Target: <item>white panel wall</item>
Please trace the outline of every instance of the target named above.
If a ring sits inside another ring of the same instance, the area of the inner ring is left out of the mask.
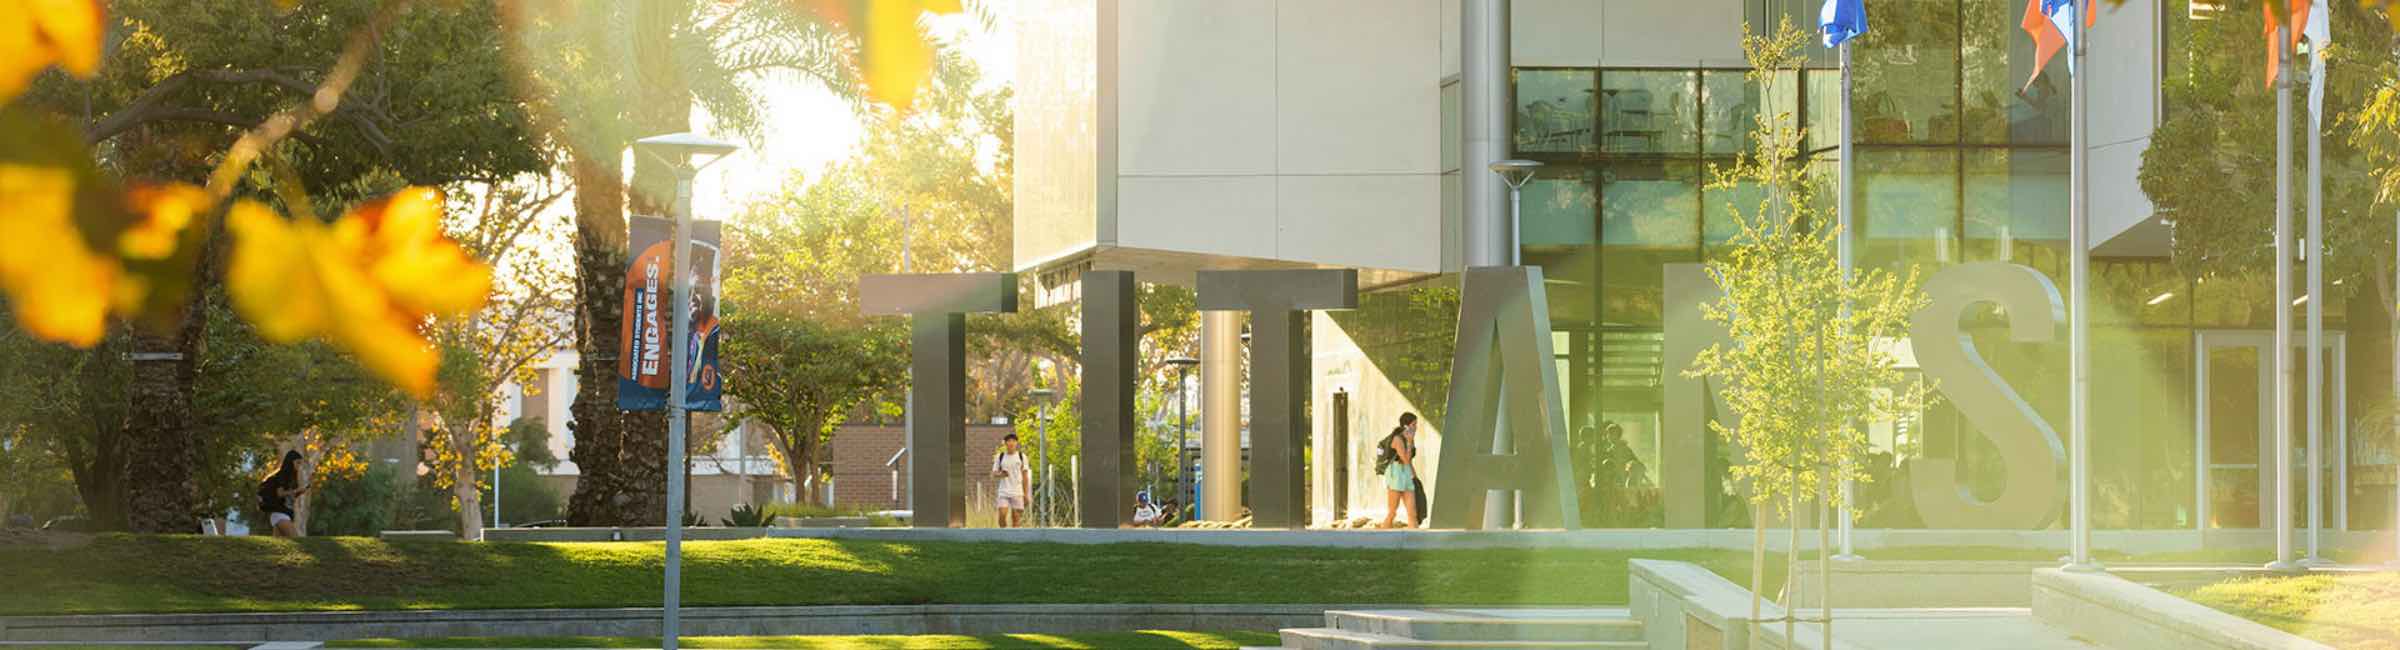
[[[1353,267],[1434,270],[1441,264],[1441,195],[1438,175],[1383,176],[1359,175],[1320,176],[1288,175],[1277,178],[1277,199],[1280,225],[1277,238],[1277,258]]]
[[[1592,66],[1602,59],[1604,45],[1603,27],[1607,10],[1618,0],[1512,0],[1512,62],[1518,66]]]
[[[1124,0],[1120,6],[1120,95],[1119,173],[1126,176],[1268,174],[1275,170],[1277,86],[1276,5],[1269,0],[1220,0],[1202,3],[1177,0]]]
[[[1354,0],[1338,1],[1278,2],[1276,47],[1278,172],[1283,174],[1438,173],[1440,50],[1438,0]]]
[[[2087,61],[2091,75],[2087,83],[2089,114],[2091,217],[2091,242],[2097,246],[2152,216],[2156,207],[2139,188],[2137,177],[2142,157],[2160,114],[2161,55],[2158,0],[2129,0],[2121,8],[2101,14],[2100,21],[2093,29]]]
[[[1194,2],[1182,0],[1121,0],[1116,18],[1118,142],[1113,240],[1103,234],[1101,245],[1243,258],[1430,272],[1440,270],[1445,241],[1440,186],[1443,133],[1441,97],[1445,42],[1455,49],[1455,35],[1445,35],[1445,5],[1454,13],[1457,0],[1347,0]]]
[[[1516,66],[1743,66],[1739,40],[1744,17],[1744,0],[1513,0],[1512,59]]]
[[[1440,55],[1442,60],[1441,75],[1445,78],[1460,74],[1463,62],[1461,40],[1462,0],[1440,0],[1438,11],[1441,33],[1441,46]]]
[[[1120,205],[1133,206],[1120,221],[1120,238],[1129,245],[1189,252],[1267,259],[1276,258],[1277,178],[1270,175],[1198,176],[1123,177],[1119,182]]]
[[[1098,106],[1104,96],[1102,69],[1112,69],[1103,46],[1112,33],[1101,30],[1104,5],[1113,5],[1115,0],[1023,0],[1018,8],[1019,20],[1015,123],[1018,135],[1015,165],[1014,266],[1025,269],[1090,248],[1103,236],[1101,225],[1113,192],[1101,179],[1113,175],[1113,148],[1106,142],[1115,126]]]

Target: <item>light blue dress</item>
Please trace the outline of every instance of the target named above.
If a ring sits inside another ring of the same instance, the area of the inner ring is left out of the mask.
[[[1415,479],[1413,469],[1409,464],[1395,459],[1386,470],[1385,476],[1388,490],[1400,492],[1411,492],[1415,486]],[[1394,440],[1400,444],[1406,444],[1405,442]]]
[[[1415,480],[1412,469],[1408,464],[1394,462],[1388,469],[1386,475],[1388,491],[1409,492],[1413,490]]]

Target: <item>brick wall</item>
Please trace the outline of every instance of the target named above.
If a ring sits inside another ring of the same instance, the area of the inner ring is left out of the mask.
[[[838,429],[828,449],[835,482],[835,506],[880,509],[904,509],[908,501],[906,459],[901,462],[899,499],[893,499],[892,471],[885,464],[903,446],[904,430],[901,426],[846,425]],[[1003,436],[1014,429],[1008,425],[969,425],[967,429],[966,472],[970,492],[979,489],[989,492],[992,480],[988,474],[988,464]]]

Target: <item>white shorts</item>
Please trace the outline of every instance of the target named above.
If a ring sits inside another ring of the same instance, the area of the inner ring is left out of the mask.
[[[269,521],[270,527],[276,526],[293,521],[292,517],[284,513],[277,512],[275,513],[269,513]]]
[[[996,507],[1001,509],[1014,510],[1022,510],[1026,508],[1026,500],[1023,495],[1005,494],[996,496]]]

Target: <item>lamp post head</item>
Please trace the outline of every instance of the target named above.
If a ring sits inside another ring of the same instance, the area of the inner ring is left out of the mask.
[[[1044,388],[1031,389],[1028,394],[1036,400],[1047,401],[1055,397],[1057,394],[1055,390]]]
[[[738,145],[722,141],[694,132],[682,132],[647,137],[636,140],[632,145],[637,149],[680,168],[695,170],[707,164],[691,165],[691,159],[696,156],[710,156],[709,164],[740,149]]]
[[[1513,190],[1521,188],[1544,164],[1536,161],[1517,159],[1495,161],[1488,166],[1491,171],[1501,176],[1504,181]]]
[[[1178,356],[1164,360],[1167,365],[1181,369],[1186,369],[1197,366],[1200,363],[1198,359],[1186,356]]]

